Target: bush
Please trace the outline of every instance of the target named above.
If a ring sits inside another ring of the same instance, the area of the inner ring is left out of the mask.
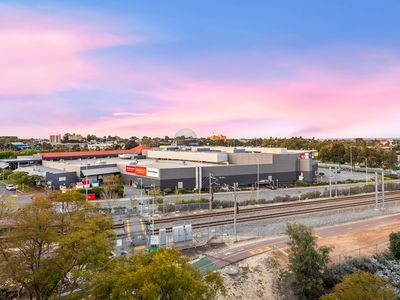
[[[25,149],[27,150],[23,150],[19,152],[19,155],[24,156],[33,155],[39,153],[35,150],[31,149]]]
[[[78,192],[82,194],[86,194],[86,189],[77,189],[77,193]]]
[[[0,159],[6,159],[13,158],[15,157],[14,152],[8,151],[2,151],[4,152],[0,152]]]
[[[13,173],[12,170],[8,169],[7,169],[3,171],[2,174],[2,175],[5,177],[1,179],[7,180],[9,176]]]
[[[400,232],[394,233],[394,232],[389,235],[390,243],[389,249],[394,258],[399,259],[400,259]]]
[[[162,191],[166,194],[170,194],[173,193],[173,190],[170,188],[166,188]]]
[[[321,300],[335,300],[339,299],[344,300],[351,300],[355,299],[364,300],[386,299],[387,300],[396,299],[396,294],[392,289],[388,287],[388,282],[385,278],[360,270],[356,270],[353,274],[344,276],[343,281],[334,287],[334,292],[330,294],[325,295],[321,297]]]
[[[332,289],[336,285],[341,282],[344,276],[349,275],[353,273],[355,269],[362,270],[367,272],[374,273],[377,271],[377,267],[372,264],[370,259],[366,258],[356,258],[350,260],[345,263],[341,264],[336,264],[329,267],[324,274],[324,287],[328,289]]]
[[[95,194],[97,199],[100,198],[102,192],[102,188],[98,187],[94,187],[90,190],[92,191],[90,192]],[[85,191],[83,188],[84,192],[85,192]]]

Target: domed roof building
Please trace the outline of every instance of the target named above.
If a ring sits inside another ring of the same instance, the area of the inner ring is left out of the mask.
[[[192,129],[188,128],[184,128],[182,129],[181,129],[175,134],[174,139],[174,144],[178,146],[198,146],[197,135]]]

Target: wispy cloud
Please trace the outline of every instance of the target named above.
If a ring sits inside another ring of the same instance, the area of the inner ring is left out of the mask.
[[[96,24],[91,24],[79,19],[41,13],[28,10],[24,7],[18,7],[9,6],[2,4],[0,10],[0,95],[32,95],[49,94],[68,89],[81,88],[87,86],[87,81],[103,70],[99,70],[86,54],[94,50],[114,47],[128,44],[139,43],[142,39],[136,36],[125,36],[116,34],[113,30],[113,26],[107,27]]]

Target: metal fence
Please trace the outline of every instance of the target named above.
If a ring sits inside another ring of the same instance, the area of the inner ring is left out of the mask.
[[[338,263],[340,264],[356,258],[367,258],[378,254],[383,253],[388,250],[389,245],[389,241],[385,241],[385,242],[378,243],[355,249],[337,254],[331,257],[331,262],[334,263]]]

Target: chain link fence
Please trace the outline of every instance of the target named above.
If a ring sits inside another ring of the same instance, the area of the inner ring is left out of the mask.
[[[355,249],[337,254],[331,257],[331,263],[338,264],[345,263],[355,258],[366,258],[371,257],[375,255],[383,253],[388,250],[389,245],[389,241],[385,241],[385,242],[378,243]]]

